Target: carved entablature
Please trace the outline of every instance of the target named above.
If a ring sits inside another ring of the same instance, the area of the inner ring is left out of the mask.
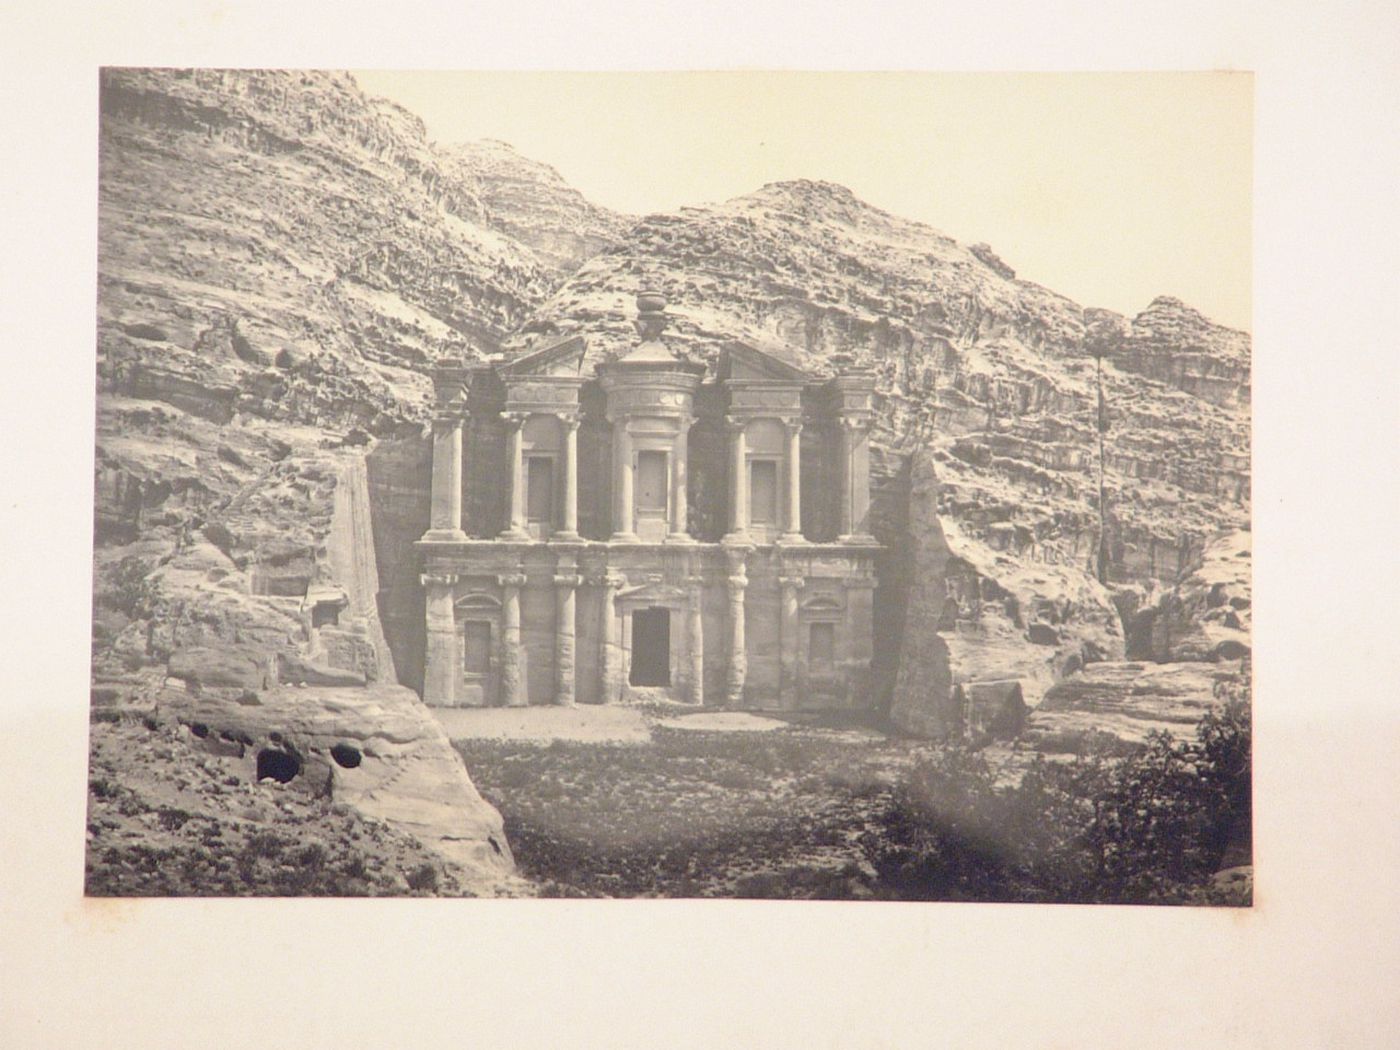
[[[492,613],[501,610],[501,600],[493,594],[477,591],[465,595],[457,600],[454,604],[454,608],[460,614],[470,612]]]
[[[816,592],[800,603],[800,610],[807,615],[829,615],[841,613],[844,608],[843,602],[836,596],[827,592]]]
[[[874,376],[872,372],[862,370],[844,373],[831,379],[827,385],[828,403],[833,414],[842,417],[863,417],[867,422],[873,412]]]
[[[650,581],[639,586],[621,589],[617,596],[619,606],[627,608],[638,608],[655,607],[678,608],[684,606],[690,597],[686,589],[660,582]]]
[[[639,415],[659,415],[687,417],[693,415],[693,394],[698,384],[698,377],[693,374],[663,371],[645,373],[603,374],[602,385],[608,396],[608,417],[614,420]]]
[[[529,351],[500,366],[497,371],[504,388],[504,407],[507,412],[535,413],[569,417],[578,415],[579,389],[586,380],[582,370],[586,344],[582,336],[574,336],[559,342]]]
[[[442,357],[435,362],[432,371],[435,406],[439,414],[460,411],[466,403],[470,372],[460,358]]]

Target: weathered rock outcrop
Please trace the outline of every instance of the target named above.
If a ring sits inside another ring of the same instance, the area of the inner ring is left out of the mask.
[[[1106,742],[1124,749],[1143,744],[1152,731],[1164,731],[1182,739],[1194,738],[1198,723],[1207,712],[1221,702],[1220,688],[1240,682],[1238,666],[1195,663],[1106,662],[1088,667],[1051,688],[1031,716],[1021,743],[1044,753],[1079,753]]]
[[[1242,530],[1234,530],[1212,538],[1205,546],[1197,565],[1175,585],[1146,606],[1128,615],[1128,657],[1134,659],[1165,661],[1231,661],[1247,656],[1251,650],[1251,565],[1252,533]]]
[[[163,690],[157,701],[159,708],[190,728],[190,746],[229,757],[240,779],[252,784],[269,778],[348,805],[365,817],[378,820],[430,847],[474,891],[485,895],[502,890],[515,869],[498,812],[477,793],[456,750],[415,693],[395,684],[364,688],[277,688],[255,692]]]
[[[439,147],[447,167],[473,184],[488,223],[515,240],[528,246],[544,263],[562,272],[572,272],[588,259],[606,249],[617,246],[635,219],[595,205],[563,180],[554,168],[521,155],[508,143],[489,139]]]
[[[908,733],[938,738],[974,729],[984,733],[996,721],[999,735],[1006,735],[1005,723],[1022,717],[999,702],[989,709],[987,687],[994,683],[1007,694],[1011,685],[1022,704],[1034,704],[1062,677],[1093,661],[1122,658],[1123,643],[1117,615],[1106,590],[1087,574],[1062,566],[1026,565],[951,526],[945,529],[939,515],[940,486],[933,454],[923,451],[914,453],[910,480],[907,565],[893,567],[881,586],[908,588],[900,663],[890,715],[893,725]]]
[[[146,541],[97,580],[97,621],[107,628],[95,660],[94,701],[114,714],[133,709],[188,727],[179,744],[155,753],[173,781],[186,782],[198,776],[196,752],[217,757],[227,787],[284,783],[343,807],[436,855],[444,891],[484,894],[513,891],[513,862],[498,813],[477,793],[460,758],[417,695],[392,681],[392,662],[377,621],[378,581],[361,453],[319,453],[284,458],[212,513],[200,536],[179,533],[174,552],[165,553],[159,540]],[[90,845],[99,858],[112,849],[113,865],[126,865],[131,830],[117,814],[99,825]],[[128,884],[94,860],[88,870],[94,884],[119,890]],[[113,722],[99,720],[93,727],[95,755]],[[217,824],[223,811],[212,803],[197,811]],[[108,766],[120,771],[120,753],[107,750]],[[254,884],[237,892],[267,892]]]
[[[1107,662],[1090,665],[1051,688],[1031,716],[1022,743],[1046,753],[1075,752],[1104,743],[1126,749],[1142,744],[1148,733],[1158,729],[1186,739],[1192,736],[1202,715],[1231,696],[1247,697],[1250,650],[1250,533],[1234,531],[1210,538],[1195,566],[1190,566],[1175,585],[1143,602],[1141,593],[1127,588],[1114,595],[1128,625],[1127,662]]]

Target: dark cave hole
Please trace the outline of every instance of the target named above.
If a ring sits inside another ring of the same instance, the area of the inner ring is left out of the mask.
[[[260,751],[257,757],[257,780],[270,778],[282,783],[290,782],[300,772],[301,762],[295,755],[280,749],[267,748]]]
[[[190,730],[193,735],[198,738],[204,738],[208,736],[209,732],[209,728],[206,724],[199,722],[195,722],[190,725]]]
[[[338,743],[331,748],[331,756],[339,766],[349,769],[358,767],[362,760],[362,754],[357,748],[345,743]]]

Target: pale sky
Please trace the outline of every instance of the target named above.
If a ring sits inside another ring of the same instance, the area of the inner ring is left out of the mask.
[[[1234,73],[1065,74],[784,73],[583,73],[354,71],[366,92],[392,98],[423,119],[431,139],[442,144],[494,137],[555,168],[590,200],[637,215],[729,199],[779,179],[816,178],[842,183],[871,205],[925,222],[965,243],[987,241],[1016,272],[1088,306],[1107,307],[1132,316],[1158,295],[1176,295],[1223,325],[1251,329],[1252,77]]]

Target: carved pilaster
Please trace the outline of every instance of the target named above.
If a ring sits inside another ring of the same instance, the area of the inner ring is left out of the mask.
[[[786,442],[787,516],[781,541],[789,544],[803,542],[801,498],[801,444],[802,422],[800,418],[783,420],[786,434]]]
[[[805,578],[798,576],[784,576],[779,579],[781,594],[780,627],[780,704],[785,709],[794,709],[799,706],[800,655],[801,647],[799,613],[800,594],[805,585]]]
[[[633,490],[633,454],[632,439],[625,417],[614,420],[614,531],[612,539],[616,541],[637,541],[634,522],[635,508]]]
[[[729,674],[727,684],[726,702],[730,706],[741,706],[743,702],[747,668],[745,617],[745,603],[747,580],[744,564],[745,551],[726,551],[730,574],[726,582],[728,591],[730,632],[729,647]]]
[[[731,504],[730,537],[742,539],[746,537],[749,529],[749,486],[746,443],[746,423],[742,418],[726,417],[726,426],[730,444]]]
[[[508,427],[508,464],[510,489],[509,522],[507,529],[502,533],[502,538],[521,540],[529,538],[525,517],[525,505],[523,455],[523,427],[528,415],[522,412],[504,412],[501,417]]]
[[[456,702],[456,686],[460,669],[460,658],[453,605],[454,588],[459,578],[454,574],[441,572],[428,572],[421,575],[420,581],[426,592],[426,634],[424,688],[424,703],[435,706],[453,706]]]
[[[867,521],[869,505],[869,456],[868,445],[869,417],[864,414],[850,414],[841,416],[841,498],[840,541],[866,543],[874,540],[868,533]]]
[[[556,601],[556,630],[555,663],[556,680],[555,699],[557,705],[570,706],[575,703],[575,623],[576,589],[581,581],[579,576],[571,574],[561,574],[554,577]]]
[[[578,473],[577,450],[577,441],[580,422],[578,416],[570,414],[560,416],[563,428],[564,444],[563,513],[563,527],[557,538],[571,540],[578,538],[577,511]]]
[[[615,573],[605,573],[600,580],[603,590],[602,628],[602,668],[603,702],[614,702],[620,697],[622,687],[620,623],[616,605],[616,597],[626,582],[626,577]]]
[[[522,651],[520,603],[520,590],[527,580],[523,572],[499,575],[498,581],[502,589],[502,631],[500,683],[502,702],[507,706],[524,706],[527,702],[524,689],[521,659]]]
[[[455,412],[443,412],[432,420],[433,453],[430,518],[430,528],[423,538],[430,541],[466,541],[466,536],[462,529],[461,506],[463,468],[463,418]]]
[[[688,530],[688,441],[689,429],[694,421],[693,417],[681,417],[678,422],[678,431],[670,459],[671,518],[666,542],[693,542]]]
[[[703,621],[703,581],[699,576],[687,578],[688,618],[689,698],[692,703],[699,705],[704,703],[704,644]]]

